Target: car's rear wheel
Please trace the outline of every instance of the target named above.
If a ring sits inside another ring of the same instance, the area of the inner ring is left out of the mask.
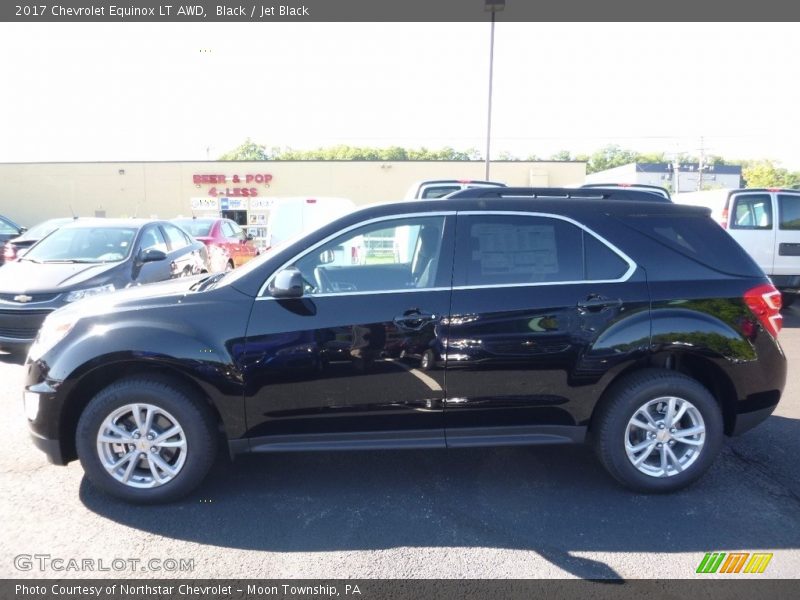
[[[709,468],[721,447],[723,435],[723,421],[720,407],[709,391],[698,382],[683,374],[664,370],[648,369],[631,375],[614,386],[593,420],[592,433],[595,449],[602,463],[613,477],[631,489],[643,492],[671,492],[687,486],[696,480]]]
[[[214,420],[207,405],[175,382],[141,377],[123,380],[102,390],[92,399],[79,420],[76,437],[77,452],[87,477],[97,487],[110,494],[128,501],[143,503],[167,502],[180,498],[195,488],[206,475],[214,460],[217,444]]]

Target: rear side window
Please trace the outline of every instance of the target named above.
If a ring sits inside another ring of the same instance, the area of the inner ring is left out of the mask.
[[[772,202],[769,194],[747,194],[745,195],[739,195],[734,198],[733,211],[733,216],[730,225],[731,229],[772,229]]]
[[[703,265],[724,273],[747,276],[761,276],[762,271],[739,244],[722,228],[717,225],[709,216],[700,215],[657,214],[655,215],[634,215],[624,218],[624,223],[671,249]]]
[[[455,271],[455,286],[510,285],[619,279],[629,268],[628,263],[601,242],[574,224],[555,218],[517,215],[465,215],[458,218],[458,242]]]
[[[590,234],[583,232],[584,257],[586,272],[586,279],[594,281],[601,280],[614,280],[620,278],[625,274],[629,267],[628,263],[602,242]]]
[[[778,196],[779,218],[779,227],[783,230],[800,230],[800,195],[780,194]]]

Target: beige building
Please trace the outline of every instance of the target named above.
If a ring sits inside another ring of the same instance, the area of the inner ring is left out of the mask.
[[[290,196],[310,195],[348,197],[360,205],[402,199],[414,181],[429,179],[484,179],[485,164],[479,161],[390,161],[296,161],[228,162],[209,161],[205,162],[1,163],[0,165],[0,213],[25,226],[30,226],[48,218],[74,215],[118,217],[132,216],[170,218],[181,215],[222,213],[250,226],[264,225],[271,199]],[[581,162],[549,162],[506,161],[491,163],[491,179],[515,186],[574,186],[584,183],[586,164]]]

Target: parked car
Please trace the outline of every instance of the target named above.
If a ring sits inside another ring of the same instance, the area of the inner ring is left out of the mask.
[[[4,245],[3,255],[5,262],[13,262],[23,255],[30,247],[53,231],[66,224],[74,221],[74,218],[57,218],[47,220],[34,226],[18,237],[8,240]]]
[[[20,260],[5,265],[0,271],[0,348],[19,349],[30,345],[46,316],[54,310],[74,301],[131,286],[154,282],[176,277],[199,274],[207,271],[207,251],[202,243],[192,239],[187,233],[172,223],[154,220],[116,219],[82,219],[63,226],[32,246]]]
[[[6,217],[0,216],[0,244],[4,244],[9,240],[17,237],[26,231],[26,228],[20,226],[15,223]],[[4,253],[0,253],[0,266],[4,264],[5,260]]]
[[[706,207],[712,210],[712,216],[753,258],[783,294],[783,305],[788,306],[794,303],[800,293],[800,189],[764,188],[712,190],[677,194],[673,200],[678,203]]]
[[[169,281],[71,305],[48,316],[28,357],[23,399],[34,441],[56,465],[79,459],[94,486],[131,502],[158,502],[176,499],[199,486],[219,451],[233,453],[356,449],[433,448],[590,442],[612,477],[638,492],[668,492],[688,486],[708,469],[721,448],[723,436],[744,432],[767,418],[781,399],[788,366],[777,339],[781,326],[780,295],[754,261],[702,209],[646,200],[607,201],[569,197],[555,189],[549,198],[470,198],[377,205],[351,213],[228,273],[193,282]],[[408,262],[332,265],[330,252],[360,236],[393,235],[405,227],[418,239]],[[402,360],[402,353],[423,357],[430,348],[425,372]]]
[[[211,272],[215,272],[229,270],[242,265],[260,253],[258,247],[254,244],[252,236],[246,234],[244,230],[232,220],[219,218],[179,218],[171,220],[191,234],[196,239],[204,243],[208,249]]]
[[[650,192],[667,200],[667,201],[671,201],[672,199],[669,191],[665,188],[658,186],[643,184],[615,183],[589,183],[581,186],[582,188],[597,189],[628,189],[638,191]]]
[[[433,199],[442,198],[460,190],[476,188],[499,187],[505,186],[505,184],[500,182],[461,179],[444,179],[440,180],[424,180],[416,182],[409,188],[405,197],[406,200],[426,199]]]

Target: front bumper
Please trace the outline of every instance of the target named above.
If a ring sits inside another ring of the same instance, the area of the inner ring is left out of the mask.
[[[68,462],[63,455],[61,444],[59,440],[55,440],[43,438],[31,431],[31,438],[35,446],[40,450],[44,452],[49,462],[55,465],[65,466]]]
[[[731,432],[733,436],[737,436],[757,426],[769,417],[774,411],[777,406],[777,404],[749,412],[743,413],[738,413],[736,416],[735,426],[732,432]]]
[[[55,386],[46,381],[38,381],[34,374],[38,371],[36,363],[28,363],[28,381],[23,392],[23,402],[31,436],[36,447],[43,451],[51,463],[59,465],[66,465],[75,456],[67,456],[61,434],[61,424],[63,413],[63,402],[59,395]]]

